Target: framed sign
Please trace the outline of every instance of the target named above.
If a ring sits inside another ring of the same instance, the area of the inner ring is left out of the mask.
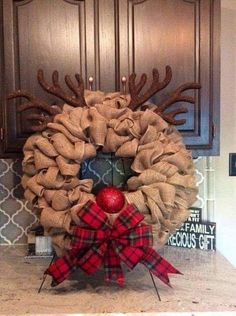
[[[191,208],[191,213],[188,219],[175,233],[176,234],[171,235],[168,241],[168,245],[171,246],[187,248],[192,248],[204,250],[216,250],[216,223],[204,221],[202,221],[202,216],[200,208]]]

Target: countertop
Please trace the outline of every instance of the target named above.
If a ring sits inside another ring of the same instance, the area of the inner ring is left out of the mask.
[[[41,314],[54,315],[86,314],[103,313],[131,313],[135,315],[136,313],[162,315],[180,315],[197,315],[201,312],[212,312],[207,315],[213,315],[213,312],[224,312],[217,315],[226,315],[227,311],[232,315],[236,315],[236,270],[219,252],[207,252],[199,250],[165,247],[162,255],[185,275],[170,275],[172,289],[164,285],[155,277],[155,281],[161,298],[161,303],[158,299],[148,271],[141,265],[137,266],[134,270],[125,274],[125,285],[121,287],[112,283],[108,286],[104,284],[102,271],[90,276],[88,276],[79,271],[71,281],[66,281],[54,289],[50,287],[50,277],[48,277],[40,294],[37,293],[45,270],[49,263],[50,259],[25,259],[26,248],[22,246],[0,246],[0,315],[7,315]]]

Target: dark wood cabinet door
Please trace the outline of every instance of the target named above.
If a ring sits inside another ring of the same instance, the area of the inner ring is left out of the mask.
[[[185,140],[185,144],[194,151],[194,155],[213,155],[218,153],[219,131],[219,21],[219,1],[203,0],[160,0],[132,1],[120,0],[120,22],[120,56],[128,56],[128,60],[124,58],[121,63],[121,73],[130,73],[134,71],[139,75],[144,72],[148,73],[151,79],[151,69],[156,66],[164,79],[165,65],[170,65],[173,72],[173,77],[169,86],[152,98],[152,102],[156,104],[167,97],[169,93],[185,82],[199,82],[202,90],[190,91],[186,93],[196,97],[196,104],[183,104],[189,109],[188,114],[181,114],[177,118],[187,118],[186,123],[179,128]],[[174,109],[181,105],[177,103],[171,108]],[[126,29],[122,26],[127,24]]]
[[[4,152],[9,153],[13,153],[21,150],[23,144],[30,133],[29,124],[25,119],[25,115],[16,113],[16,103],[22,103],[25,99],[19,100],[7,101],[6,96],[12,91],[18,89],[23,89],[29,91],[33,94],[51,103],[61,102],[43,92],[37,82],[37,70],[40,68],[44,69],[46,77],[50,82],[53,69],[58,69],[62,79],[66,73],[73,74],[78,71],[84,75],[85,69],[85,1],[35,0],[12,1],[6,0],[2,0],[3,24],[3,45],[2,49],[4,74],[4,88],[2,103],[4,121],[3,123],[5,135],[3,145]]]
[[[45,76],[50,79],[53,70],[58,69],[62,83],[65,74],[73,75],[77,72],[81,73],[87,84],[89,75],[94,77],[94,88],[108,91],[119,90],[121,76],[127,76],[134,71],[139,75],[145,71],[151,78],[151,71],[153,67],[157,67],[163,77],[166,65],[171,65],[173,72],[173,79],[167,88],[150,100],[155,103],[164,98],[182,83],[193,81],[200,82],[202,86],[201,91],[192,91],[188,93],[196,96],[196,105],[187,104],[190,113],[178,116],[187,119],[186,124],[179,127],[188,147],[194,150],[195,155],[218,154],[219,133],[219,0],[61,0],[0,0],[1,10],[1,26],[0,39],[2,44],[0,58],[1,76],[0,80],[1,88],[1,123],[5,135],[2,135],[2,150],[5,156],[12,156],[20,151],[25,140],[30,134],[29,124],[26,120],[24,114],[16,113],[16,103],[24,100],[6,101],[6,95],[16,89],[24,89],[51,103],[60,103],[61,101],[43,92],[39,86],[36,79],[37,69],[41,68],[45,69]]]

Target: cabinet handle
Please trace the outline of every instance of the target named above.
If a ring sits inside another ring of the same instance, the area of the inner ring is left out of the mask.
[[[89,82],[89,90],[92,90],[93,88],[93,82],[94,80],[92,76],[90,76],[88,80]]]
[[[4,130],[1,126],[0,131],[0,140],[3,141],[4,139]]]
[[[126,86],[127,80],[126,76],[123,76],[121,79],[122,86],[122,90],[123,94],[126,94]]]

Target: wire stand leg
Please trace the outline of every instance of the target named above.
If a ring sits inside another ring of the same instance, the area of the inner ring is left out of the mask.
[[[43,277],[41,284],[38,290],[38,294],[40,294],[41,291],[44,283],[46,281],[47,275],[48,274],[44,274]],[[55,258],[55,254],[54,254],[52,259],[49,265],[49,268],[53,262]]]
[[[152,280],[156,293],[158,297],[159,301],[161,301],[161,298],[159,293],[155,282],[153,276],[151,272],[149,271],[150,276]]]

